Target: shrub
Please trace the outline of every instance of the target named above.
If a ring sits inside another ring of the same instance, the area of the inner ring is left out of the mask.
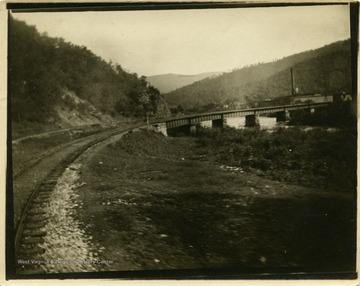
[[[239,130],[232,128],[215,129],[199,128],[197,139],[199,147],[206,149],[207,153],[215,158],[219,163],[233,166],[237,166],[247,169],[252,168],[264,171],[270,178],[292,182],[319,187],[328,187],[339,190],[355,190],[356,184],[356,169],[357,165],[356,156],[357,145],[356,138],[352,133],[345,129],[337,132],[329,132],[324,129],[318,128],[308,131],[297,127],[293,128],[279,128],[270,133],[266,131],[255,129],[247,129]]]

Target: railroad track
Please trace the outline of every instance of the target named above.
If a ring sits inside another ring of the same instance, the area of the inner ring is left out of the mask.
[[[36,158],[32,159],[24,165],[19,167],[18,169],[14,170],[14,166],[13,169],[13,180],[15,180],[23,174],[23,173],[37,164],[42,160],[45,158],[50,156],[59,151],[60,151],[66,147],[74,144],[88,140],[88,138],[95,135],[96,134],[105,132],[106,130],[101,131],[94,134],[91,134],[87,136],[80,138],[74,140],[66,143],[64,143],[49,150],[41,154]]]
[[[44,164],[45,160],[50,160],[54,156],[54,160],[59,159],[58,155],[64,150],[67,151],[54,166],[49,168],[41,180],[34,182],[33,186],[29,192],[30,193],[25,203],[14,204],[14,213],[19,211],[15,207],[21,208],[21,214],[15,217],[15,262],[22,262],[16,264],[16,274],[25,274],[42,273],[43,271],[40,264],[28,263],[29,261],[34,260],[41,261],[42,255],[46,250],[38,246],[43,243],[46,232],[40,230],[47,224],[47,217],[44,208],[49,202],[52,193],[57,183],[58,179],[64,172],[67,167],[86,151],[97,145],[103,144],[105,145],[117,140],[123,135],[130,131],[143,126],[139,124],[126,129],[120,128],[109,130],[83,138],[65,144],[60,148],[46,154],[31,164],[29,168],[22,170],[16,174],[14,182],[21,183],[21,176],[31,176],[33,170],[37,165]],[[26,183],[25,179],[22,183]]]

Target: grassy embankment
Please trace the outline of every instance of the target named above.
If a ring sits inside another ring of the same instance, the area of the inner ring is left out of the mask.
[[[271,133],[256,130],[242,131],[230,129],[217,130],[202,130],[198,137],[165,138],[158,134],[142,131],[126,135],[118,142],[105,148],[84,162],[80,183],[85,182],[78,190],[82,207],[77,213],[92,238],[103,247],[101,257],[115,262],[103,270],[233,268],[246,273],[257,269],[261,271],[282,272],[348,271],[354,269],[355,245],[355,207],[354,195],[343,190],[351,190],[354,183],[351,175],[341,171],[344,167],[352,175],[356,145],[350,136],[344,141],[342,132],[325,133],[320,130],[312,132],[303,132],[297,129],[276,131]],[[338,182],[329,174],[345,176]]]
[[[17,172],[21,169],[27,166],[27,165],[48,153],[53,151],[65,144],[74,141],[78,139],[87,137],[94,134],[104,131],[106,128],[99,125],[95,125],[91,126],[81,127],[71,129],[48,134],[44,133],[43,135],[33,137],[29,136],[30,137],[12,144],[12,157],[13,173]]]
[[[142,122],[142,120],[134,117],[124,118],[120,121],[117,121],[111,124],[107,123],[102,124],[82,125],[65,129],[56,129],[50,128],[45,124],[35,124],[34,126],[27,128],[23,126],[21,129],[18,124],[13,124],[12,134],[12,157],[13,173],[14,173],[27,166],[44,155],[57,150],[66,144],[104,131],[109,129],[122,127],[125,129]]]

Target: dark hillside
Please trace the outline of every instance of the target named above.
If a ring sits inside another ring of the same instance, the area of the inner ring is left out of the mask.
[[[183,107],[198,110],[205,106],[221,108],[226,104],[233,108],[242,105],[251,105],[255,102],[287,95],[291,94],[290,68],[294,69],[296,87],[298,87],[299,93],[320,93],[331,94],[343,91],[350,93],[351,89],[350,40],[346,40],[327,45],[322,48],[305,52],[290,56],[274,62],[258,64],[233,71],[211,79],[206,79],[176,90],[165,95],[168,102],[172,105],[182,105]]]
[[[106,62],[83,46],[76,46],[60,38],[51,38],[46,35],[38,33],[35,27],[27,25],[23,22],[10,18],[9,33],[9,42],[10,92],[12,103],[12,120],[15,126],[46,124],[54,128],[69,125],[76,125],[84,122],[91,123],[90,116],[98,121],[111,120],[124,116],[143,116],[147,112],[157,116],[162,116],[168,113],[167,105],[157,89],[148,84],[144,78],[124,71],[120,65]],[[66,120],[69,114],[76,113],[79,120]]]

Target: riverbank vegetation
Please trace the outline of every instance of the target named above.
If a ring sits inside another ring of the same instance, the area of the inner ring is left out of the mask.
[[[272,132],[256,129],[237,130],[232,128],[212,129],[200,128],[197,135],[198,143],[207,155],[212,157],[218,163],[241,168],[245,170],[253,170],[258,174],[272,179],[320,188],[333,188],[340,191],[354,191],[356,186],[356,136],[345,130],[341,130],[330,132],[324,129],[318,128],[308,130],[298,127],[292,128],[279,128]]]

